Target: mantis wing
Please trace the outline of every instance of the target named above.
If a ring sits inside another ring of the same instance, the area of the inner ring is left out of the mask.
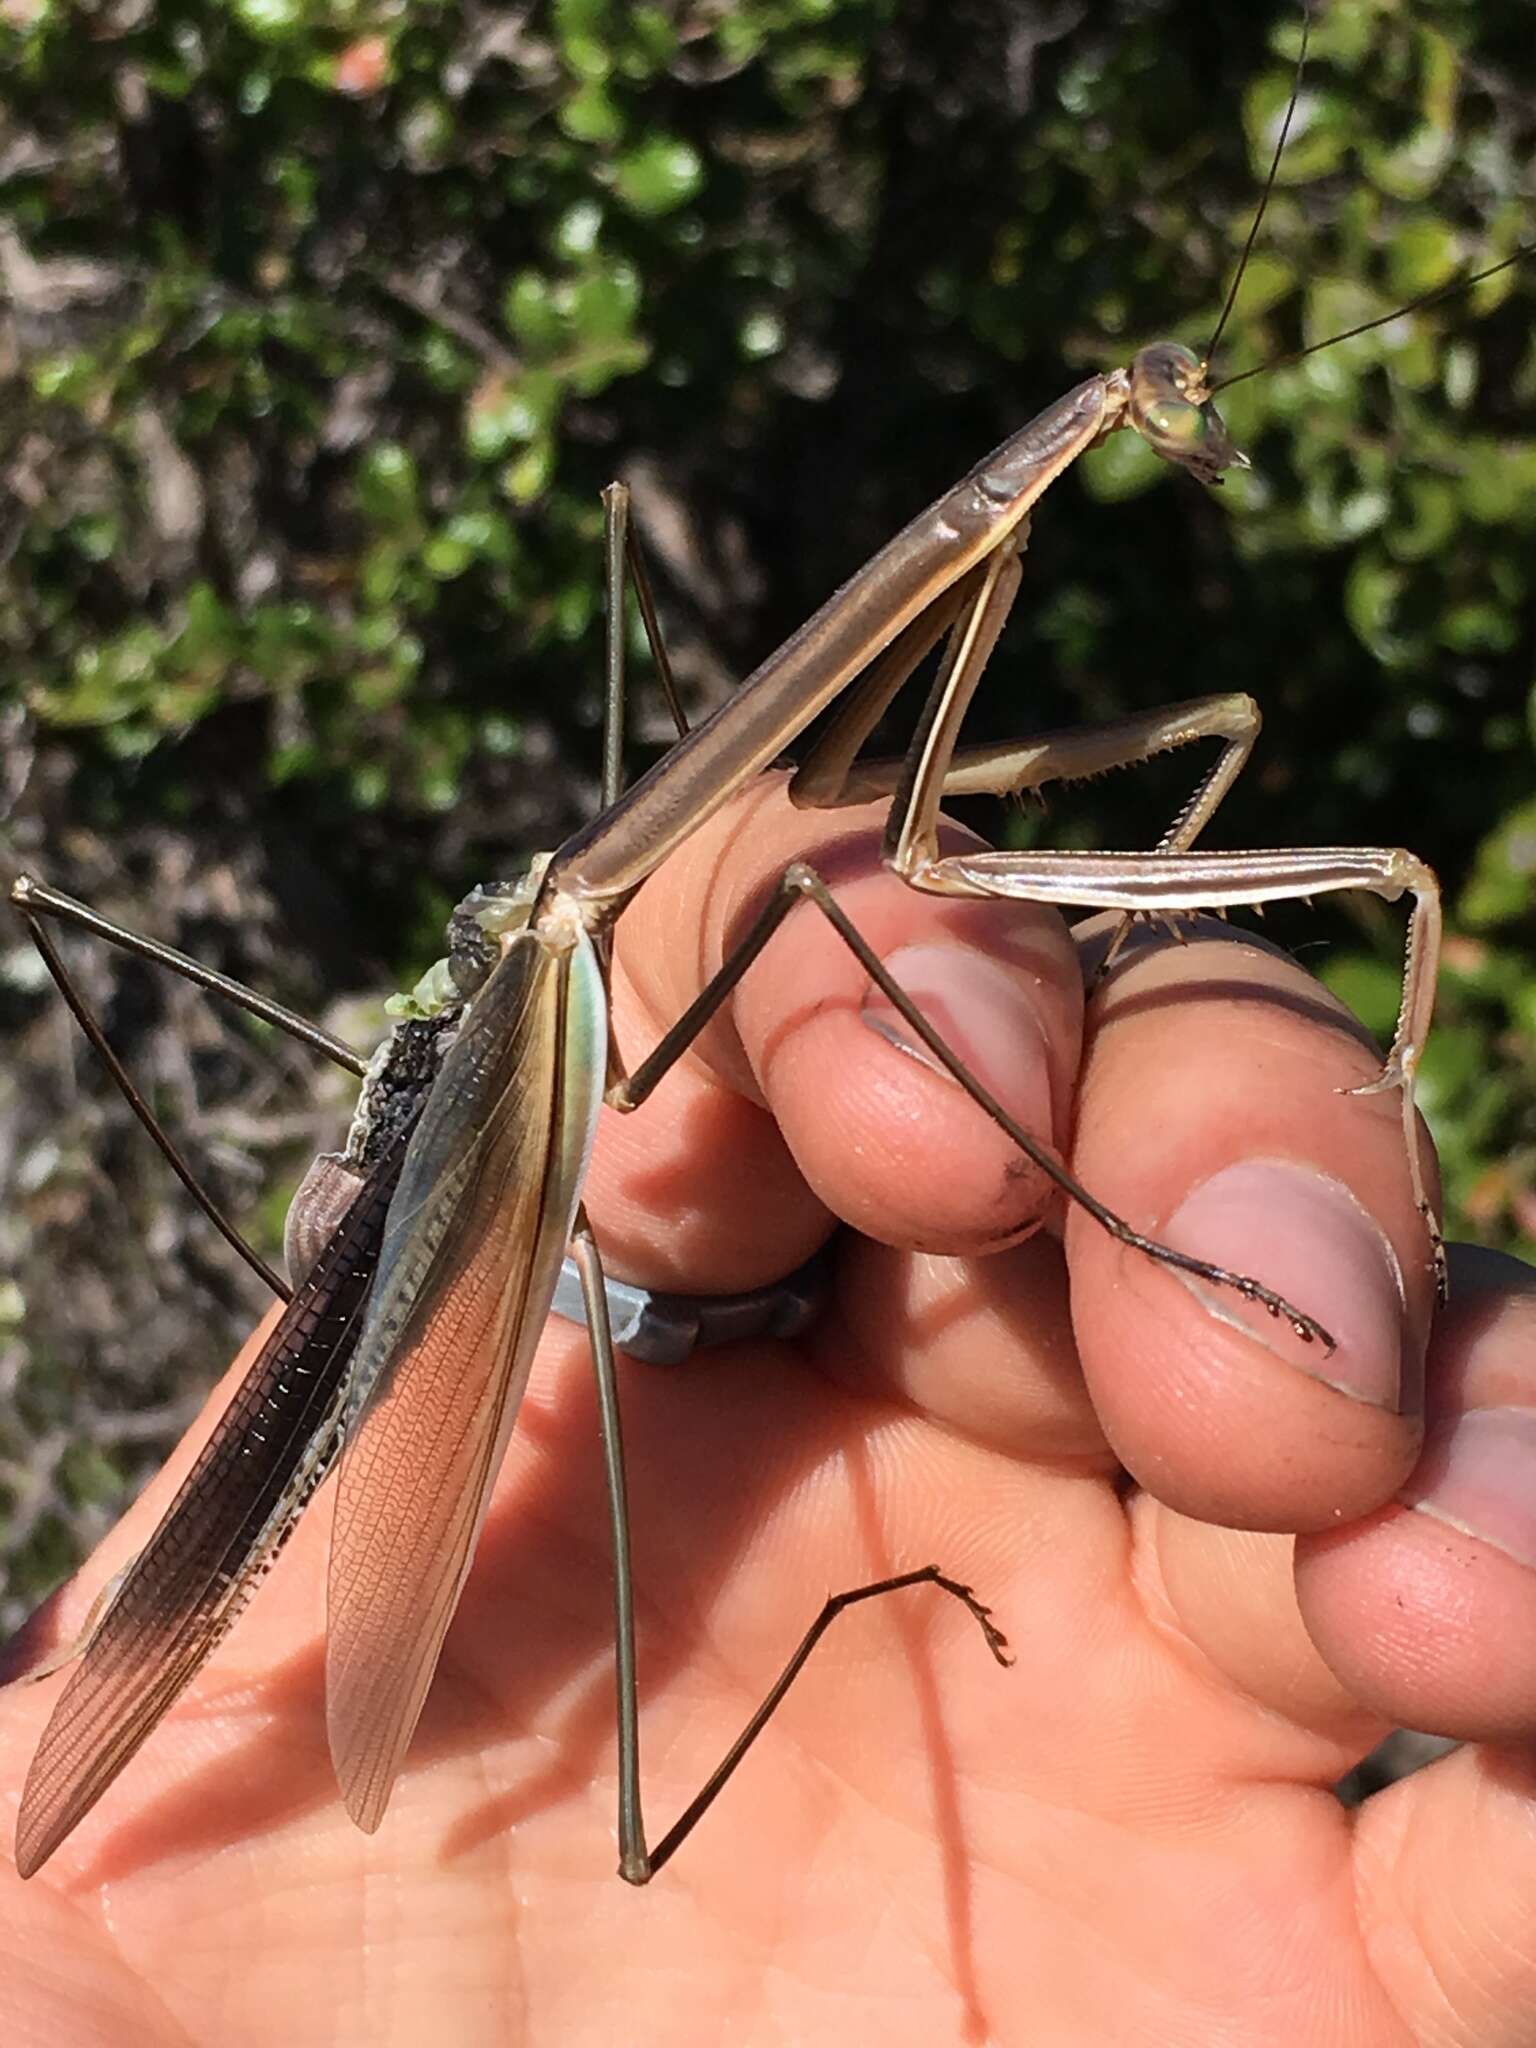
[[[86,1640],[83,1653],[44,1730],[28,1774],[18,1818],[15,1860],[22,1877],[33,1875],[110,1786],[228,1631],[291,1532],[339,1450],[348,1370],[381,1243],[388,1205],[406,1151],[403,1134],[364,1183],[308,1277],[289,1303],[152,1536],[132,1563]]]
[[[358,1353],[340,1475],[329,1584],[327,1708],[331,1753],[349,1814],[368,1832],[379,1826],[460,1594],[570,1236],[601,1099],[606,1059],[606,1003],[599,966],[584,933],[562,951],[528,930],[516,934],[473,1005],[441,1070],[409,1148]]]

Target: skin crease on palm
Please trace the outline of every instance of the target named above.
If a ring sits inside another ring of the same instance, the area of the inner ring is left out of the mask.
[[[325,1754],[321,1676],[328,1491],[200,1680],[38,1879],[0,1869],[0,2033],[10,2048],[183,2044],[840,2043],[1220,2044],[1220,2048],[1492,2048],[1536,2039],[1536,1568],[1536,1301],[1525,1269],[1487,1254],[1455,1262],[1453,1300],[1426,1346],[1433,1297],[1391,1095],[1351,1097],[1378,1057],[1295,964],[1237,932],[1182,945],[1143,935],[1094,996],[1085,1052],[1078,954],[1047,912],[919,898],[878,870],[876,814],[795,815],[770,777],[696,838],[620,922],[620,1041],[633,1059],[680,1010],[787,859],[809,852],[881,954],[1021,1118],[1063,1139],[1089,1187],[1130,1217],[1276,1285],[1340,1336],[1332,1360],[1231,1298],[1203,1294],[1062,1211],[954,1086],[894,1044],[859,970],[812,909],[798,910],[698,1050],[636,1117],[604,1117],[589,1206],[613,1267],[655,1285],[729,1291],[777,1276],[848,1218],[830,1311],[801,1343],[743,1346],[668,1373],[621,1362],[637,1545],[645,1790],[653,1838],[693,1793],[829,1590],[936,1560],[989,1601],[1018,1658],[999,1671],[961,1608],[925,1587],[840,1619],[739,1778],[649,1890],[615,1879],[609,1556],[584,1341],[552,1322],[424,1720],[380,1833],[365,1838],[344,1817]],[[1394,1722],[1482,1738],[1349,1815],[1327,1789]],[[60,1638],[152,1523],[226,1394],[226,1382],[158,1481],[46,1618]],[[0,1789],[9,1815],[59,1678],[0,1694]]]

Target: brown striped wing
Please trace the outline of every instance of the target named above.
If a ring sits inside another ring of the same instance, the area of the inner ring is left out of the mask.
[[[406,1147],[403,1137],[369,1177],[258,1355],[181,1488],[99,1619],[41,1737],[29,1771],[18,1816],[16,1858],[22,1877],[35,1873],[104,1793],[206,1661],[285,1542],[339,1449],[346,1379],[383,1235],[385,1215]]]

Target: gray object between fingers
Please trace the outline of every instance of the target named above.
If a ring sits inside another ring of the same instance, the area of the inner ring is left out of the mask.
[[[611,1278],[604,1280],[614,1347],[647,1364],[681,1364],[695,1351],[755,1337],[790,1338],[805,1329],[820,1314],[829,1286],[829,1256],[825,1247],[807,1263],[776,1284],[734,1295],[692,1296],[656,1292]],[[553,1312],[569,1322],[586,1322],[580,1276],[574,1260],[565,1259],[553,1299]]]

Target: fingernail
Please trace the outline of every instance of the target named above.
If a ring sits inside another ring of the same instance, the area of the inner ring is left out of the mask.
[[[1432,1428],[1419,1466],[1399,1497],[1409,1505],[1497,1548],[1524,1565],[1536,1567],[1536,1409],[1512,1405],[1470,1409]]]
[[[1342,1183],[1291,1162],[1254,1160],[1225,1168],[1188,1195],[1163,1232],[1168,1244],[1261,1283],[1324,1327],[1337,1343],[1332,1354],[1314,1340],[1309,1346],[1260,1304],[1194,1275],[1179,1275],[1209,1311],[1239,1325],[1304,1372],[1356,1399],[1397,1412],[1402,1405],[1405,1294],[1396,1255],[1372,1218]]]
[[[963,946],[922,943],[897,949],[882,963],[950,1051],[1031,1133],[1049,1141],[1053,1126],[1050,1075],[1045,1035],[1021,977],[988,957]],[[861,1012],[864,1022],[889,1042],[951,1080],[941,1062],[878,988],[872,986]]]

